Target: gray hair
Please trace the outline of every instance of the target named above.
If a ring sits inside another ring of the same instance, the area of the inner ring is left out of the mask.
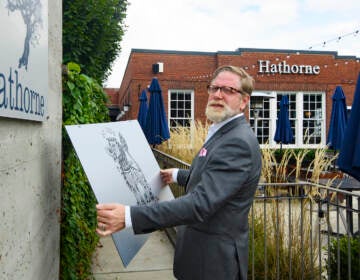
[[[214,71],[216,72],[214,72],[211,80],[214,80],[219,74],[219,73],[227,71],[227,72],[231,72],[239,76],[239,80],[241,85],[241,89],[238,89],[250,96],[254,88],[254,84],[255,82],[254,80],[243,68],[235,66],[229,65],[224,65],[226,66],[221,66]]]

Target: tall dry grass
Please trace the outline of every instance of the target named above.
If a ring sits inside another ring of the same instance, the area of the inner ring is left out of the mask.
[[[266,203],[268,217],[264,218],[263,208],[259,208],[257,203],[254,203],[254,221],[251,227],[254,232],[255,238],[254,246],[256,279],[263,279],[264,265],[264,249],[267,253],[267,272],[268,279],[276,279],[277,268],[280,267],[280,279],[288,279],[291,268],[293,279],[298,279],[305,272],[304,279],[310,279],[309,273],[315,269],[315,276],[319,269],[316,264],[317,259],[310,256],[318,256],[319,245],[312,240],[309,228],[310,220],[300,220],[305,217],[304,213],[293,211],[290,226],[285,219],[289,212],[281,202]],[[313,160],[304,168],[304,160],[311,150],[306,148],[296,152],[292,149],[283,149],[280,158],[276,155],[276,150],[266,145],[262,148],[262,172],[261,181],[271,183],[289,182],[290,179],[298,182],[305,179],[318,184],[322,173],[329,168],[336,156],[330,157],[325,148],[320,148],[315,151]],[[205,141],[209,125],[197,121],[190,124],[190,128],[180,127],[172,130],[168,141],[157,147],[160,150],[190,164]],[[310,198],[303,203],[309,203],[313,195],[306,191]],[[311,193],[318,195],[316,188],[312,188]],[[301,209],[294,204],[292,208]],[[266,241],[264,238],[266,227]],[[302,232],[298,231],[302,228]]]
[[[251,279],[253,273],[256,279],[313,279],[314,276],[319,275],[320,270],[319,263],[319,251],[320,247],[317,236],[311,231],[310,222],[310,216],[306,212],[305,207],[301,207],[295,201],[292,205],[291,217],[289,217],[288,204],[280,202],[276,200],[270,200],[266,203],[260,202],[254,202],[253,210],[250,214],[250,221],[254,221],[250,226],[250,250],[254,255],[249,257],[249,267],[248,278]]]
[[[190,164],[195,156],[201,148],[205,141],[209,126],[208,122],[204,124],[199,121],[194,121],[190,123],[190,127],[178,127],[170,131],[170,139],[156,147],[165,153],[169,154],[185,162]]]
[[[313,159],[306,168],[303,163],[311,149],[302,149],[296,152],[292,149],[282,149],[280,158],[276,156],[276,149],[270,148],[269,144],[265,144],[262,149],[262,170],[261,181],[269,183],[278,183],[289,182],[290,177],[293,181],[307,180],[318,184],[322,174],[331,167],[332,162],[336,159],[337,155],[335,154],[331,156],[327,151],[327,147],[316,149]],[[195,156],[201,148],[206,138],[209,126],[209,124],[198,121],[192,121],[189,127],[178,127],[170,131],[170,139],[156,147],[160,150],[190,164]],[[290,161],[295,164],[290,165]]]

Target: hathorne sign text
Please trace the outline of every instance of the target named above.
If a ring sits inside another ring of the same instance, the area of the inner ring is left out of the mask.
[[[271,63],[271,61],[269,60],[258,60],[258,66],[259,68],[258,73],[261,74],[295,74],[314,75],[318,75],[320,72],[320,66],[318,65],[307,65],[289,64],[284,60],[280,62],[276,63]]]

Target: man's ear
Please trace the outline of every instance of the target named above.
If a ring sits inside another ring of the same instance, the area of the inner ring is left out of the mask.
[[[249,103],[250,99],[250,95],[246,94],[242,94],[244,95],[241,95],[242,101],[241,99],[240,110],[241,112],[245,112],[244,111],[247,107]]]

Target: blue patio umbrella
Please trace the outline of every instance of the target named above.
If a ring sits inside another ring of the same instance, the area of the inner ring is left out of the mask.
[[[341,86],[337,86],[334,93],[332,97],[332,110],[331,115],[328,135],[327,142],[330,149],[335,150],[340,150],[347,122],[347,114],[346,101],[344,93]]]
[[[353,101],[350,116],[346,127],[342,145],[341,146],[339,155],[338,162],[339,169],[355,178],[360,182],[360,73],[359,73]]]
[[[280,109],[278,117],[276,124],[276,129],[274,139],[275,142],[280,143],[280,149],[282,148],[282,144],[288,144],[292,142],[293,140],[293,135],[290,123],[289,114],[289,101],[287,96],[283,95],[280,102]]]
[[[137,118],[140,125],[143,131],[145,132],[146,118],[148,110],[147,97],[146,90],[143,90],[139,99],[140,103],[139,105],[139,109]]]
[[[160,85],[157,78],[153,78],[149,87],[150,97],[149,106],[146,121],[145,131],[145,135],[150,145],[155,145],[160,144],[164,141],[170,138],[170,135],[166,117],[165,112],[163,101],[162,92]]]

